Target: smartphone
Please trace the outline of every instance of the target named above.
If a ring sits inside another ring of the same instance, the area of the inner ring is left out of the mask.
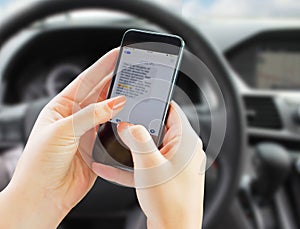
[[[119,137],[117,131],[117,124],[120,122],[128,122],[134,124],[139,124],[145,126],[148,130],[158,148],[163,138],[165,123],[166,118],[181,59],[184,47],[184,41],[179,36],[154,32],[131,29],[125,32],[122,40],[120,50],[107,98],[111,98],[121,95],[125,95],[127,100],[124,109],[108,122],[99,127],[96,140],[93,151],[93,157],[94,161],[120,168],[132,171],[133,165],[131,154],[129,150]]]

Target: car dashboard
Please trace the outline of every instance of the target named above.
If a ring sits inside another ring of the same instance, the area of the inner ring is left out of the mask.
[[[245,112],[247,116],[249,140],[255,142],[262,140],[274,140],[282,142],[289,148],[299,149],[300,131],[299,121],[300,71],[300,46],[298,41],[300,37],[300,29],[297,23],[293,21],[266,21],[262,23],[258,21],[221,21],[215,21],[196,23],[199,29],[215,46],[225,57],[229,65],[245,106]],[[128,28],[143,28],[146,22],[122,15],[109,20],[80,20],[64,18],[39,23],[11,41],[0,54],[1,59],[11,63],[4,69],[0,67],[0,72],[6,80],[12,93],[2,93],[2,100],[7,104],[13,104],[30,101],[41,98],[54,96],[70,82],[81,72],[107,51],[119,45],[123,32]],[[147,23],[148,30],[159,30],[161,29]],[[188,83],[181,82],[179,77],[180,88],[187,87]],[[192,98],[193,102],[202,98]],[[194,97],[192,92],[189,97]]]
[[[300,153],[300,47],[299,43],[300,33],[299,23],[292,21],[267,21],[263,23],[259,21],[212,21],[193,22],[194,24],[226,59],[237,89],[242,101],[247,121],[247,132],[248,142],[244,172],[245,176],[255,173],[251,163],[256,144],[260,142],[274,142],[279,143],[287,149],[293,157],[299,157]],[[128,28],[147,28],[151,30],[162,31],[161,29],[142,20],[136,19],[122,15],[107,20],[90,18],[83,20],[67,16],[54,20],[39,22],[16,36],[0,51],[0,74],[6,84],[5,91],[0,88],[0,101],[6,105],[22,103],[55,96],[81,72],[112,48],[119,46],[122,35]],[[135,194],[131,191],[124,192],[125,199],[116,194],[114,198],[119,199],[119,215],[129,206],[136,204]],[[195,96],[196,84],[179,78],[177,85],[189,91],[189,96],[193,102],[201,103],[201,99]],[[105,202],[97,211],[103,215],[111,207],[111,203]],[[89,205],[84,205],[89,213]],[[175,100],[180,100],[175,94]]]
[[[247,129],[250,146],[261,141],[272,141],[279,142],[292,151],[300,151],[300,120],[299,116],[300,98],[300,47],[299,42],[300,32],[299,21],[289,20],[285,21],[279,20],[245,20],[214,21],[203,25],[202,30],[207,36],[209,40],[213,40],[215,44],[224,55],[233,72],[237,87],[244,103],[245,113],[247,117]]]

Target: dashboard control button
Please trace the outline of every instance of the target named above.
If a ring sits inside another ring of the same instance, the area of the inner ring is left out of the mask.
[[[298,158],[295,162],[294,166],[295,166],[296,171],[300,176],[300,158]]]
[[[300,124],[300,105],[298,105],[295,111],[294,116],[294,121],[298,124]]]

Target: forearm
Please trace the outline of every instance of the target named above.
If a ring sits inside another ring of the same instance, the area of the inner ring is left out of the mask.
[[[51,199],[47,199],[47,195],[43,194],[33,195],[28,194],[25,190],[15,190],[11,187],[8,187],[0,193],[0,228],[15,229],[30,229],[35,228],[48,229],[56,228],[64,216],[63,210],[58,208]]]
[[[181,228],[190,229],[201,229],[202,227],[202,222],[203,210],[201,206],[201,209],[193,209],[196,210],[192,212],[190,211],[185,213],[189,213],[187,215],[183,214],[178,214],[177,216],[171,217],[167,213],[166,216],[162,218],[164,219],[159,221],[158,221],[154,219],[147,219],[147,228],[150,229],[183,229]]]

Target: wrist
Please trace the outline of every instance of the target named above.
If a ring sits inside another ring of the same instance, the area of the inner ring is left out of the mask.
[[[202,217],[199,217],[195,219],[192,219],[189,217],[185,219],[181,218],[183,217],[178,217],[178,218],[173,220],[169,219],[168,220],[164,220],[164,222],[159,222],[152,220],[147,219],[147,228],[150,229],[179,229],[183,228],[190,229],[201,229],[202,227]]]
[[[39,192],[29,193],[27,189],[23,189],[20,187],[15,187],[12,185],[10,185],[0,193],[0,215],[1,217],[0,228],[46,228],[56,228],[67,213],[67,211],[55,204],[55,200],[51,199],[46,192]]]

